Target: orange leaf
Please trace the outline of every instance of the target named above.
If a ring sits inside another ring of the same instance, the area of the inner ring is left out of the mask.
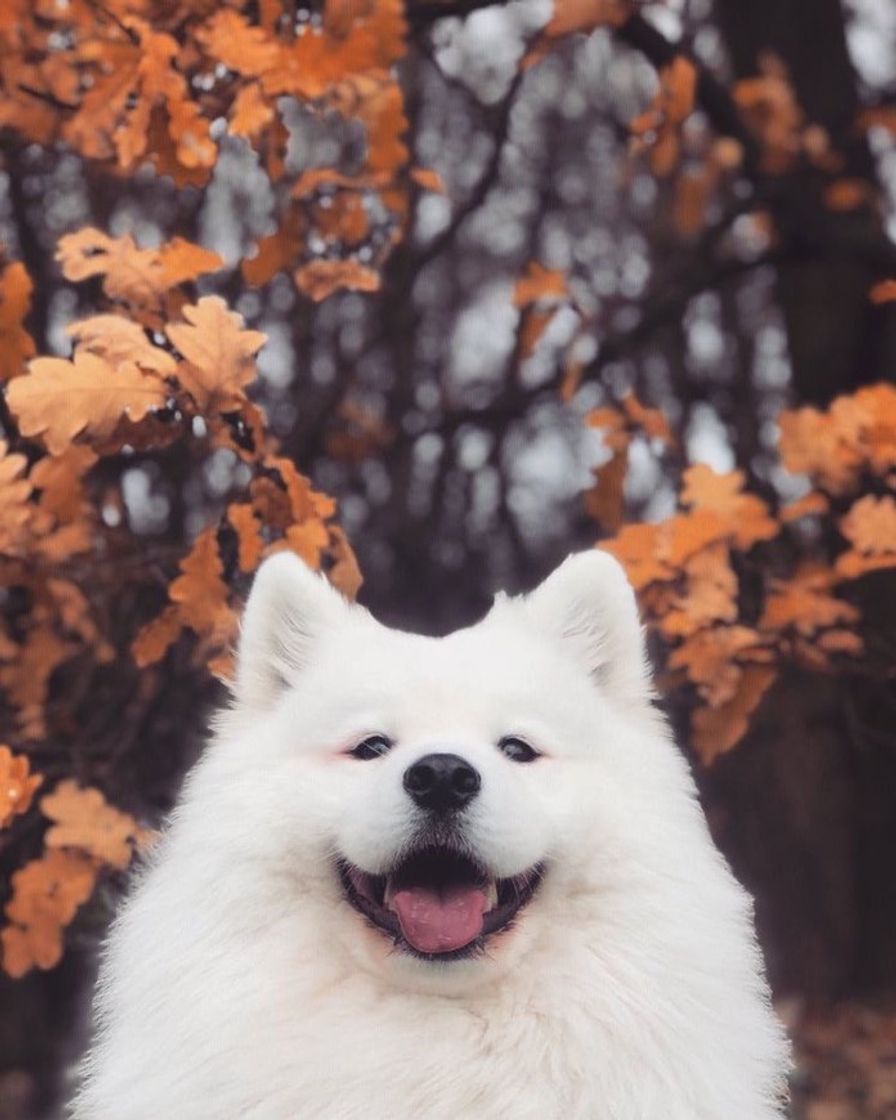
[[[628,466],[628,442],[622,448],[614,453],[608,462],[593,470],[594,485],[584,493],[583,498],[586,512],[608,531],[615,532],[622,524],[624,513],[624,484]]]
[[[179,237],[175,237],[161,246],[157,251],[163,281],[166,289],[174,287],[188,281],[195,281],[202,275],[220,270],[225,263],[217,253]]]
[[[10,383],[7,395],[8,406],[17,418],[22,435],[40,437],[52,454],[59,455],[68,448],[75,437],[84,434],[97,443],[109,439],[123,418],[135,423],[146,417],[152,409],[163,407],[169,393],[161,380],[144,372],[133,361],[125,361],[115,366],[95,354],[79,350],[72,360],[44,357],[31,360],[28,374]]]
[[[896,567],[896,499],[891,494],[879,498],[868,494],[855,503],[839,523],[841,530],[854,547],[838,557],[835,566],[838,575],[845,579],[853,579],[870,572]]]
[[[692,718],[692,744],[702,763],[707,766],[735,746],[747,731],[750,719],[768,689],[776,678],[775,669],[763,666],[751,666],[744,669],[738,682],[734,695],[718,707],[704,707],[696,709]]]
[[[32,483],[23,476],[28,463],[24,454],[8,453],[6,441],[0,440],[0,554],[14,555],[24,548],[29,538],[28,525],[34,513],[31,503]]]
[[[252,82],[242,87],[237,94],[231,109],[229,121],[229,130],[231,134],[254,140],[274,118],[274,109],[262,93],[258,83]]]
[[[8,826],[15,817],[26,812],[31,804],[35,790],[41,785],[43,778],[40,774],[30,774],[30,760],[24,755],[14,755],[6,745],[0,745],[0,829]]]
[[[629,125],[635,151],[649,150],[652,169],[657,176],[667,176],[677,164],[680,150],[679,133],[684,122],[693,110],[697,84],[697,71],[695,65],[682,55],[677,55],[659,70],[659,87],[650,106]]]
[[[374,271],[362,265],[357,260],[316,260],[302,266],[295,272],[294,277],[297,287],[316,302],[320,302],[339,290],[365,291],[369,292],[378,290],[380,286],[380,276]]]
[[[870,291],[870,297],[872,302],[880,304],[891,301],[896,301],[896,279],[892,279],[879,282],[872,287]]]
[[[817,642],[826,652],[847,654],[855,656],[860,655],[864,650],[864,641],[860,635],[850,630],[834,629],[825,632],[818,636]]]
[[[698,464],[684,471],[681,499],[684,504],[713,513],[727,524],[737,548],[746,549],[759,541],[771,539],[778,534],[779,526],[769,513],[766,504],[756,496],[741,493],[744,483],[743,472],[736,470],[722,475],[703,464]]]
[[[622,398],[621,405],[630,423],[635,427],[640,429],[651,438],[670,445],[675,442],[674,437],[665,414],[660,410],[643,406],[633,392],[629,392]]]
[[[171,354],[150,342],[145,330],[141,325],[120,315],[102,314],[69,324],[65,332],[76,341],[80,349],[97,355],[114,367],[129,360],[143,369],[166,375],[174,374],[178,365]]]
[[[237,535],[239,565],[242,572],[251,572],[256,569],[261,558],[264,547],[264,542],[261,535],[261,527],[250,504],[233,503],[228,507],[227,518]]]
[[[661,523],[659,545],[660,555],[675,570],[682,568],[689,559],[708,545],[729,537],[729,528],[725,522],[714,510],[696,508],[693,512],[677,515]]]
[[[791,523],[807,516],[823,515],[828,511],[830,503],[824,495],[816,491],[810,491],[801,498],[796,500],[780,509],[780,518],[783,523]]]
[[[446,189],[444,183],[440,175],[433,169],[418,167],[410,169],[410,178],[420,187],[424,190],[437,193],[446,194]]]
[[[850,604],[833,596],[831,591],[835,576],[827,568],[804,566],[788,580],[776,581],[766,600],[765,608],[759,623],[760,630],[777,634],[790,629],[809,638],[820,630],[842,623],[849,623],[858,620],[858,611]]]
[[[329,533],[326,526],[319,520],[309,519],[303,522],[288,527],[281,542],[274,546],[271,551],[288,549],[296,553],[310,566],[316,569],[320,567],[322,553],[329,543]]]
[[[175,606],[169,604],[158,617],[152,620],[140,630],[131,645],[131,653],[138,667],[143,668],[159,661],[182,632],[183,624],[179,612]]]
[[[896,499],[891,494],[878,498],[871,495],[867,495],[857,501],[840,521],[841,531],[859,552],[874,555],[896,553]]]
[[[513,295],[513,306],[523,309],[539,301],[559,302],[568,298],[568,287],[566,274],[559,270],[549,270],[534,260],[529,262],[523,276],[517,281]]]
[[[589,33],[600,27],[619,27],[632,15],[635,5],[629,0],[555,0],[551,18],[520,64],[523,69],[529,68],[547,55],[556,41],[575,32]]]
[[[45,816],[55,823],[47,832],[45,842],[49,848],[74,848],[112,867],[124,869],[130,864],[134,853],[134,845],[142,831],[132,817],[110,806],[99,790],[90,787],[82,788],[74,780],[66,780],[59,783],[53,792],[41,798],[40,807]]]
[[[736,597],[738,588],[737,578],[730,564],[728,545],[723,542],[714,542],[691,557],[686,564],[686,592],[675,598],[670,608],[658,621],[658,629],[669,638],[690,635],[708,625],[720,622],[733,622],[737,617]]]
[[[259,239],[255,245],[255,256],[245,256],[241,263],[241,270],[246,282],[252,286],[260,286],[267,283],[279,272],[289,271],[294,266],[302,248],[303,238],[300,226],[300,214],[289,210],[280,228],[270,235]]]
[[[668,663],[670,669],[684,669],[688,677],[697,687],[699,694],[710,707],[717,708],[731,699],[736,692],[742,673],[742,667],[738,659],[742,656],[761,652],[761,637],[755,630],[739,625],[728,626],[716,626],[691,634],[670,655]]]
[[[202,274],[220,269],[223,263],[217,254],[177,237],[160,249],[139,249],[131,235],[113,239],[96,228],[88,227],[60,238],[56,255],[66,279],[80,281],[96,276],[103,277],[103,291],[112,299],[126,302],[137,308],[156,308],[165,291],[187,280],[193,280]]]
[[[169,586],[169,596],[172,602],[178,605],[182,620],[198,634],[223,642],[229,640],[235,627],[235,616],[228,603],[228,588],[222,577],[223,568],[218,550],[215,528],[209,527],[199,534],[190,552],[180,563],[181,574]]]
[[[529,307],[524,310],[520,320],[519,329],[519,357],[521,361],[526,361],[533,353],[541,337],[554,316],[555,310],[539,311]]]
[[[363,581],[362,575],[354,553],[349,544],[344,532],[337,526],[332,526],[331,533],[333,540],[332,551],[336,558],[336,562],[328,573],[329,580],[345,597],[354,600]]]
[[[40,859],[33,860],[11,875],[12,896],[5,909],[10,922],[0,933],[3,950],[3,969],[14,978],[23,976],[34,967],[49,969],[56,965],[62,956],[62,930],[72,921],[78,909],[92,895],[98,869],[92,860],[76,852],[48,850]]]
[[[242,316],[229,310],[221,297],[209,296],[182,308],[182,315],[189,323],[168,325],[165,329],[169,338],[187,361],[178,370],[178,379],[192,396],[201,411],[228,411],[236,409],[245,398],[244,386],[254,380],[257,372],[253,357],[266,341],[266,336],[261,332],[245,330]]]
[[[35,343],[23,326],[23,321],[30,308],[33,286],[24,265],[19,262],[12,262],[0,274],[0,382],[8,381],[24,373],[26,361],[35,354]]]
[[[823,196],[824,203],[831,211],[840,212],[854,210],[873,201],[875,196],[875,192],[871,184],[863,179],[846,178],[836,180],[825,188]]]
[[[641,590],[653,582],[666,580],[673,577],[676,572],[659,555],[660,527],[654,524],[638,523],[623,526],[616,537],[601,541],[601,547],[616,557],[624,567],[629,578],[636,590]]]

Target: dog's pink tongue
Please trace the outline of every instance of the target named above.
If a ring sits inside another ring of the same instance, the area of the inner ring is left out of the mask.
[[[405,938],[419,952],[438,954],[458,949],[470,944],[481,932],[487,903],[485,893],[476,887],[455,887],[441,893],[420,886],[398,891],[391,900],[391,907],[396,912]]]

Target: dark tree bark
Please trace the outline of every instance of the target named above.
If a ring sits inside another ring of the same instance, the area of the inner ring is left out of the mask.
[[[795,396],[802,401],[826,405],[835,395],[890,376],[896,365],[896,314],[875,308],[868,299],[869,288],[896,267],[893,245],[885,237],[879,214],[873,205],[843,212],[831,211],[822,201],[823,178],[801,162],[791,173],[768,182],[774,216],[782,236],[791,249],[778,269],[778,292],[787,330]],[[866,140],[855,131],[853,123],[860,108],[854,70],[848,53],[843,12],[839,0],[755,0],[747,5],[740,0],[716,0],[716,15],[737,78],[757,75],[764,54],[772,53],[784,63],[807,121],[823,126],[844,158],[843,177],[868,181],[875,193],[878,189],[877,171]]]
[[[892,681],[862,683],[859,701],[855,683],[843,678],[828,687],[817,677],[785,684],[779,704],[772,699],[741,750],[722,765],[708,787],[720,793],[731,812],[730,855],[759,895],[759,916],[773,948],[772,973],[783,986],[824,997],[896,985],[896,896],[891,861],[896,847],[896,816],[891,805],[896,784],[896,706]],[[823,206],[821,177],[802,164],[781,178],[767,180],[774,215],[787,247],[777,262],[778,297],[787,332],[794,401],[822,404],[863,384],[892,378],[896,365],[896,311],[873,307],[869,287],[884,276],[893,251],[875,207],[835,213]],[[859,106],[855,76],[847,48],[843,14],[838,0],[753,0],[716,0],[717,15],[737,77],[756,75],[764,51],[783,60],[807,118],[824,126],[845,158],[843,176],[865,180],[878,191],[877,171],[866,141],[851,129]],[[881,641],[896,631],[896,604],[892,580],[866,578],[856,596],[865,618],[875,619]]]

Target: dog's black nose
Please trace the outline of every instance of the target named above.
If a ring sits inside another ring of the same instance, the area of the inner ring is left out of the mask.
[[[406,770],[403,779],[404,788],[419,807],[437,813],[445,813],[463,808],[474,798],[480,789],[481,781],[479,772],[459,756],[447,753],[432,753],[421,758]]]

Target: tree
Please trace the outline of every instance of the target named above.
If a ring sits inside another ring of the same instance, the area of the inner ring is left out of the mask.
[[[6,177],[1,288],[0,582],[5,590],[0,670],[5,732],[0,765],[10,797],[2,828],[3,968],[10,977],[10,1016],[55,1016],[45,1052],[14,1053],[12,1064],[58,1069],[62,1014],[125,869],[168,807],[228,673],[239,605],[262,556],[289,547],[356,595],[389,620],[447,630],[484,610],[495,587],[526,588],[566,551],[600,542],[627,565],[649,624],[666,705],[698,767],[709,816],[721,844],[754,888],[777,987],[833,996],[892,982],[896,905],[885,855],[895,839],[892,679],[896,556],[896,247],[886,234],[884,157],[896,133],[892,91],[856,77],[839,4],[688,4],[657,11],[622,0],[557,0],[546,23],[524,6],[465,0],[386,0],[301,6],[258,0],[11,2],[0,16],[0,112]]]

